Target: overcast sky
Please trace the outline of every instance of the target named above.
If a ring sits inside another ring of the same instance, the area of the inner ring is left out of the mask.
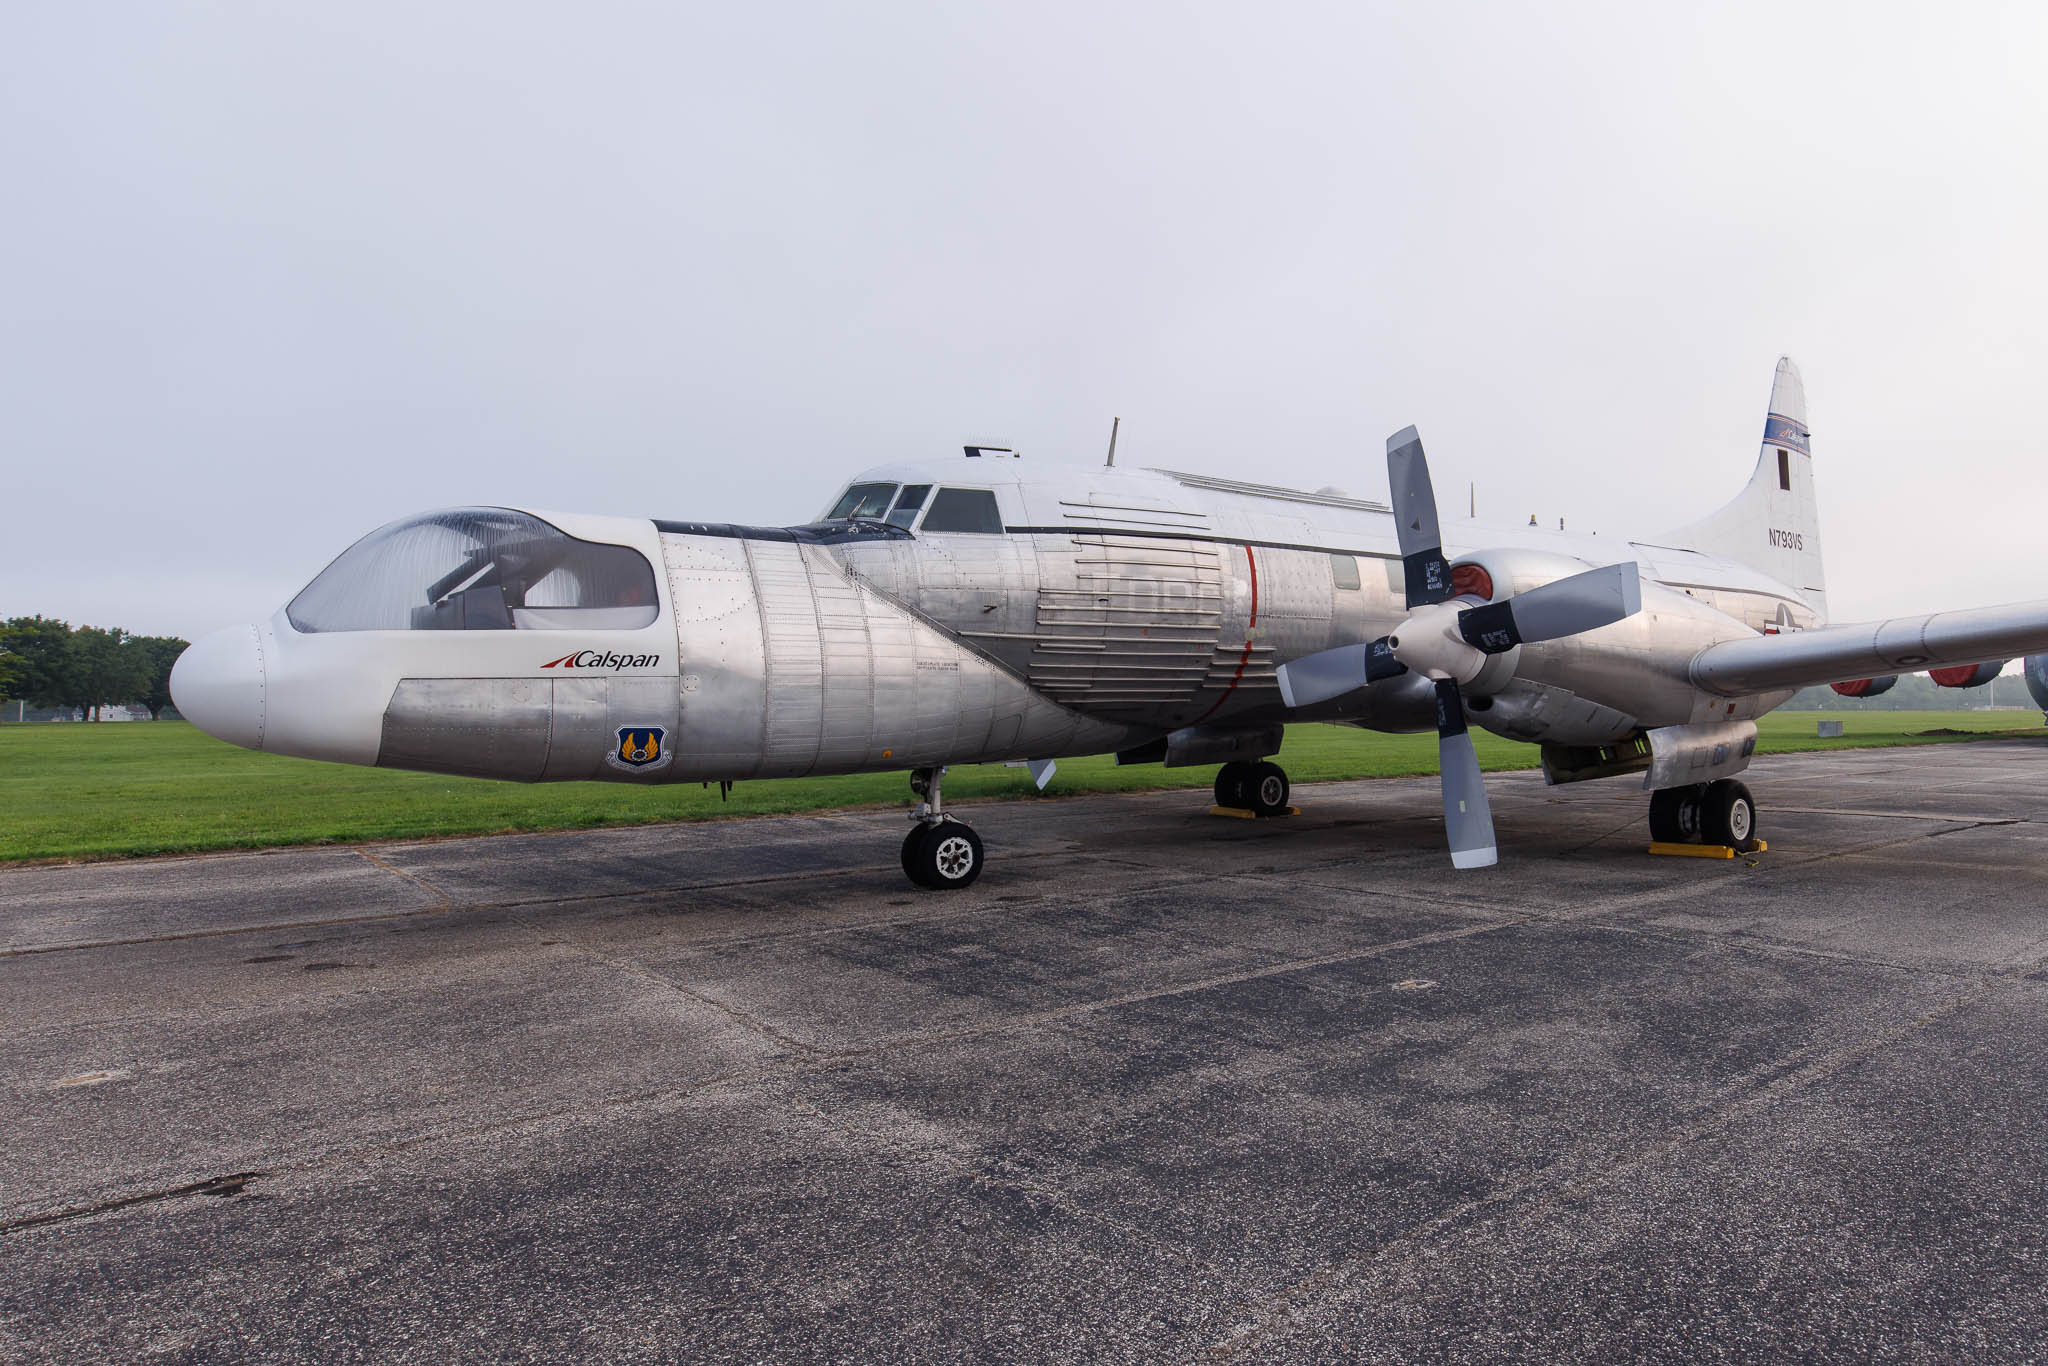
[[[1119,460],[1383,495],[1385,435],[1418,422],[1445,494],[1476,480],[1481,514],[1641,535],[1689,520],[1732,495],[1753,466],[1775,357],[1789,351],[1806,372],[1833,609],[1839,620],[2048,596],[2040,548],[2048,298],[2048,5],[1147,5],[75,5],[49,0],[0,10],[0,610],[188,636],[267,614],[359,534],[404,513],[468,502],[775,524],[806,519],[859,467],[984,442],[1022,447],[1029,459],[1097,460],[1119,414]]]

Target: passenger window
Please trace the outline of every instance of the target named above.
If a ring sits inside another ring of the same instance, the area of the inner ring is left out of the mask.
[[[1406,574],[1404,562],[1398,558],[1383,558],[1380,562],[1384,568],[1388,588],[1397,600],[1405,600],[1406,592]]]
[[[886,520],[895,525],[908,529],[913,525],[930,493],[932,485],[914,485],[905,487]]]
[[[994,493],[990,490],[941,488],[933,498],[930,509],[925,515],[921,529],[925,532],[961,532],[1001,534],[1004,528]]]
[[[859,483],[850,487],[828,515],[827,520],[857,518],[882,518],[888,509],[897,489],[896,485],[888,483]]]
[[[1338,589],[1358,590],[1362,587],[1355,557],[1345,554],[1330,554],[1330,559],[1335,585]]]

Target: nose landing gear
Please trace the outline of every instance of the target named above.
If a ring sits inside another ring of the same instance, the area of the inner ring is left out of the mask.
[[[905,873],[915,884],[935,891],[965,888],[977,879],[985,862],[981,839],[968,825],[944,813],[941,785],[945,767],[913,769],[910,780],[912,789],[922,800],[910,818],[914,823],[902,844],[901,859]]]

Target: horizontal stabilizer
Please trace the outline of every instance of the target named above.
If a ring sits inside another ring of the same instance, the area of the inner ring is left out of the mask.
[[[1941,667],[1970,665],[2048,651],[2048,600],[1744,638],[1712,645],[1693,658],[1691,680],[1703,690],[1730,698]]]

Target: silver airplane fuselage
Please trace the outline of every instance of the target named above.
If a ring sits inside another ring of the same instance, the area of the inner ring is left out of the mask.
[[[741,780],[1139,751],[1171,738],[1165,763],[1199,763],[1276,752],[1282,722],[1321,719],[1398,732],[1430,727],[1432,701],[1426,678],[1391,679],[1314,708],[1288,710],[1275,683],[1276,664],[1391,630],[1403,619],[1402,563],[1391,515],[1382,504],[1158,471],[1053,466],[986,457],[882,467],[854,485],[992,498],[996,517],[975,530],[938,530],[863,517],[782,529],[534,513],[533,519],[578,541],[630,548],[654,567],[652,612],[630,627],[574,606],[480,629],[334,626],[292,606],[264,623],[202,642],[180,693],[188,714],[215,733],[271,752],[504,779]],[[1473,602],[1502,598],[1597,565],[1634,559],[1643,573],[1643,612],[1593,632],[1516,648],[1467,689],[1471,721],[1512,739],[1595,749],[1664,727],[1744,723],[1786,699],[1790,689],[1730,699],[1694,686],[1687,665],[1706,645],[1819,622],[1814,598],[1738,563],[1676,548],[1474,522],[1447,527],[1448,549]],[[659,752],[637,764],[619,762],[620,731],[660,731]],[[358,546],[322,576],[346,574]]]

